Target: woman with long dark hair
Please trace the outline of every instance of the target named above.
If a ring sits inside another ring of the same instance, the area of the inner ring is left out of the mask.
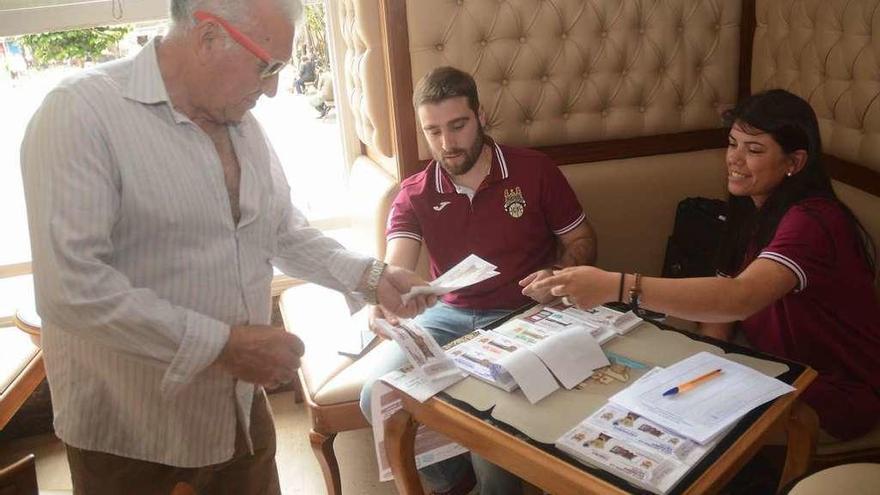
[[[840,439],[854,438],[871,431],[880,417],[880,303],[874,287],[875,255],[872,241],[850,210],[837,198],[821,162],[821,144],[817,119],[808,102],[785,90],[771,90],[750,96],[724,115],[729,138],[726,160],[730,198],[726,233],[719,256],[719,277],[668,279],[609,272],[592,267],[568,267],[540,283],[584,308],[615,300],[630,300],[641,307],[700,322],[702,333],[726,340],[731,338],[736,322],[750,344],[758,350],[806,363],[820,374],[801,397],[817,411],[823,430]]]

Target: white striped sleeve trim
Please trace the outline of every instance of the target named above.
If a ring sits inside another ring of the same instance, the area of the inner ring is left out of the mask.
[[[581,211],[581,214],[572,222],[566,226],[561,229],[552,231],[558,236],[562,235],[572,230],[581,224],[585,219],[585,213]]]
[[[798,280],[798,286],[795,290],[795,292],[799,292],[803,290],[807,287],[807,277],[804,271],[796,262],[785,256],[774,252],[764,251],[759,254],[757,258],[763,258],[775,261],[789,268],[796,276]]]
[[[396,238],[407,238],[415,240],[419,242],[423,242],[423,238],[419,235],[414,233],[400,231],[402,232],[394,232],[387,235],[386,242]]]

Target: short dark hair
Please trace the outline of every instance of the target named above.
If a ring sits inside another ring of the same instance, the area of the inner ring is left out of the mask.
[[[413,104],[416,109],[425,104],[434,104],[455,97],[465,97],[471,110],[478,114],[480,106],[476,83],[470,74],[450,66],[436,67],[429,72],[418,82],[413,95]]]

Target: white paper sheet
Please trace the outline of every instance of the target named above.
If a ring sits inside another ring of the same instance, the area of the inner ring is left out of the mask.
[[[703,444],[715,438],[724,430],[754,408],[795,389],[791,386],[745,366],[707,352],[700,352],[638,382],[610,398],[611,402],[645,417],[672,431]],[[720,375],[697,386],[689,391],[671,396],[662,396],[665,391],[716,369],[722,369]]]
[[[527,398],[532,404],[536,403],[559,388],[557,382],[538,356],[526,347],[520,349],[502,358],[498,365],[509,373],[514,379]]]
[[[586,327],[579,325],[573,325],[567,329],[535,345],[532,350],[543,362],[564,387],[569,390],[590,376],[594,370],[610,364],[598,343],[591,335]]]
[[[475,284],[499,274],[496,270],[496,266],[475,255],[471,254],[446,272],[438,277],[427,285],[413,287],[410,291],[402,295],[402,301],[406,304],[413,295],[427,294],[442,295]]]

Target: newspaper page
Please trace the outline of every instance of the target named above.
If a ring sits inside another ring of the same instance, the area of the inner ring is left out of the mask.
[[[379,319],[374,322],[385,334],[390,336],[400,347],[403,351],[411,365],[428,379],[434,381],[444,380],[451,376],[463,376],[453,360],[449,358],[430,333],[419,325],[413,320],[401,319],[397,325],[391,325],[387,320]]]
[[[393,479],[391,468],[386,454],[384,438],[384,422],[402,407],[402,403],[396,392],[384,382],[384,378],[376,382],[372,390],[371,410],[374,444],[379,472],[379,481],[387,481]],[[415,457],[416,465],[419,469],[464,453],[468,450],[443,435],[428,429],[421,425],[417,429],[415,444]],[[394,375],[388,378],[392,381],[400,380],[400,376]]]

